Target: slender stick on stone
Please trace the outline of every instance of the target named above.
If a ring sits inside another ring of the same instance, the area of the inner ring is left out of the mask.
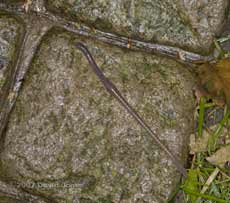
[[[84,54],[88,61],[91,67],[102,83],[109,93],[116,98],[119,102],[128,112],[148,133],[155,141],[166,153],[171,159],[179,172],[185,177],[187,176],[187,172],[186,170],[180,162],[168,149],[160,140],[157,135],[145,122],[139,115],[129,104],[126,100],[121,94],[113,83],[107,78],[105,76],[98,66],[97,65],[89,51],[86,46],[85,46],[81,43],[76,43],[76,48],[80,50]]]

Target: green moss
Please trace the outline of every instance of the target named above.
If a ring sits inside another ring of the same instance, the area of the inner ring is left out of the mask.
[[[168,66],[164,64],[165,65],[158,65],[158,71],[165,82],[166,81],[168,80],[168,73],[166,69],[170,67],[166,67]]]
[[[164,123],[162,125],[165,127],[171,127],[172,128],[176,126],[177,125],[177,121],[174,119],[168,119],[170,118],[163,116],[165,115],[161,115],[160,120]]]
[[[6,79],[4,78],[6,77],[0,79],[0,89],[4,86]]]
[[[108,31],[112,30],[113,26],[112,23],[107,20],[102,20],[104,19],[97,18],[95,22],[92,24],[94,24],[96,28],[103,30]]]
[[[79,201],[81,203],[99,203],[97,202],[87,198],[80,198]]]
[[[151,73],[156,71],[156,69],[155,65],[146,63],[143,65],[143,71],[145,78],[149,77],[151,74]]]
[[[16,3],[21,3],[26,1],[24,0],[2,0],[4,4],[5,3],[9,3],[7,4]]]
[[[105,197],[102,197],[98,198],[97,202],[98,200],[98,203],[113,203],[112,199],[110,195],[109,195]]]

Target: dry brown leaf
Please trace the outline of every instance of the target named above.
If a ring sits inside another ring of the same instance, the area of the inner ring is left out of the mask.
[[[212,164],[220,167],[223,168],[226,162],[230,162],[230,145],[223,147],[217,151],[216,152],[216,153],[211,156],[206,158],[208,162],[210,162]]]
[[[207,91],[204,90],[201,85],[197,85],[193,88],[195,99],[196,97],[196,101],[197,105],[200,103],[201,97],[207,97],[205,98],[209,97],[209,93],[208,95]]]
[[[24,8],[27,13],[29,9],[29,7],[32,3],[32,0],[25,0],[25,4],[24,2],[23,7]]]
[[[190,153],[193,154],[201,152],[205,152],[208,151],[208,145],[209,139],[218,127],[218,125],[214,125],[209,127],[209,130],[204,129],[202,135],[199,139],[197,134],[191,134],[190,137],[189,148],[190,146]],[[225,143],[228,143],[228,141],[226,137],[226,135],[228,132],[229,131],[225,128],[224,127],[220,135],[220,140],[224,138],[225,139]],[[230,157],[230,154],[229,155]]]
[[[230,58],[226,58],[214,63],[206,63],[199,66],[197,71],[199,79],[200,79],[200,84],[205,92],[212,98],[214,102],[215,102],[219,105],[223,105],[223,104],[227,103],[228,107],[230,107]]]
[[[201,138],[196,138],[195,134],[192,134],[190,137],[190,143],[189,145],[190,149],[190,153],[193,154],[200,152],[204,152],[207,151],[208,142],[210,135],[205,129],[203,132],[203,134]]]

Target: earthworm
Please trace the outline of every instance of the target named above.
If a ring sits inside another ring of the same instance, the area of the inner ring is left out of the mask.
[[[179,172],[185,177],[187,176],[187,172],[183,165],[180,162],[173,154],[160,140],[157,135],[146,123],[141,117],[130,105],[127,101],[121,94],[114,84],[108,79],[97,65],[91,54],[87,48],[86,46],[79,42],[76,44],[76,48],[80,50],[84,55],[87,59],[92,69],[106,89],[112,96],[116,98],[116,99],[127,111],[148,133],[167,155],[168,155]]]

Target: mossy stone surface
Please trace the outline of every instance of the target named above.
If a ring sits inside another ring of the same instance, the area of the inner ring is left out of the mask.
[[[47,8],[53,12],[54,12],[73,21],[82,22],[100,30],[142,40],[180,47],[192,51],[203,53],[206,53],[211,50],[213,38],[219,31],[225,19],[225,11],[228,5],[228,0],[222,0],[208,1],[204,0],[198,1],[170,0],[156,0],[152,1],[146,0],[140,0],[136,1],[132,0],[121,0],[117,1],[111,0],[92,0],[88,1],[72,0],[47,0]]]
[[[1,111],[1,105],[3,104],[9,85],[10,80],[12,79],[12,75],[14,71],[15,59],[16,61],[18,50],[18,46],[20,43],[21,36],[23,33],[23,25],[15,18],[2,12],[2,14],[0,11],[0,113]]]
[[[88,63],[82,53],[75,49],[74,44],[78,41],[83,41],[89,48],[93,56],[108,78],[112,80],[128,101],[157,133],[162,141],[178,156],[183,150],[183,141],[188,131],[191,127],[191,112],[193,108],[192,87],[193,75],[182,66],[173,60],[139,52],[134,52],[107,45],[76,36],[63,31],[54,29],[46,35],[32,63],[10,118],[5,137],[4,149],[1,155],[1,174],[20,183],[31,183],[34,187],[23,185],[26,190],[54,200],[58,202],[73,202],[83,198],[85,202],[117,202],[121,199],[125,202],[165,202],[175,185],[179,180],[179,176],[173,164],[165,154],[136,122],[104,88],[90,68]]]
[[[180,64],[175,60],[148,53],[150,46],[162,46],[160,53],[179,58],[184,61],[184,50],[205,54],[211,50],[214,37],[221,33],[229,0],[197,1],[171,0],[122,0],[64,0],[0,0],[0,160],[0,203],[80,203],[164,203],[180,181],[180,175],[170,159],[149,136],[106,90],[91,69],[86,59],[80,51],[75,48],[76,42],[82,42],[88,47],[96,61],[106,75],[117,87],[130,104],[157,134],[162,141],[181,161],[185,161],[188,136],[193,128],[193,114],[195,103],[192,90],[195,80],[193,73],[188,70],[188,66]],[[127,49],[111,45],[110,42],[124,47],[129,38],[140,41],[136,45],[128,44]],[[142,52],[132,51],[139,46]],[[163,47],[174,52],[164,52]],[[160,45],[170,45],[175,47],[165,47]],[[109,42],[104,44],[100,40]],[[89,37],[79,36],[75,33]],[[190,52],[190,57],[195,54]]]

